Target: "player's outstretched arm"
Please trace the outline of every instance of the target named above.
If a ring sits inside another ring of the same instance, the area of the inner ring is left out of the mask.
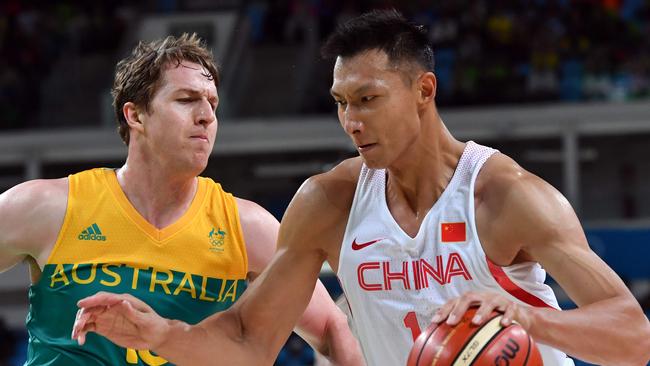
[[[298,321],[295,331],[316,350],[327,358],[334,365],[360,365],[365,364],[357,341],[348,327],[347,318],[334,303],[322,283],[318,281],[305,311]],[[278,235],[279,223],[270,213],[256,203],[241,199],[237,199],[241,224],[247,248],[249,269],[256,278],[262,270],[267,267],[275,252]]]
[[[312,296],[323,263],[332,249],[333,237],[332,233],[341,220],[340,210],[332,207],[331,196],[327,194],[332,177],[319,176],[308,180],[299,190],[286,211],[281,224],[278,237],[278,248],[270,264],[237,302],[234,307],[249,347],[256,348],[267,355],[265,359],[272,363],[283,344],[303,313]],[[334,355],[341,350],[343,340],[337,335],[329,345],[334,348],[327,353]],[[331,337],[336,328],[321,330],[323,334],[318,338]],[[336,323],[336,327],[344,324],[341,317]],[[327,326],[335,325],[330,322]],[[308,324],[302,323],[303,328]]]
[[[326,257],[325,241],[329,221],[318,195],[319,186],[308,182],[299,191],[286,212],[279,234],[278,249],[270,264],[229,310],[216,314],[193,326],[161,318],[148,307],[130,306],[120,301],[116,307],[115,298],[94,296],[79,302],[85,309],[74,327],[73,337],[81,341],[87,331],[94,331],[128,347],[151,350],[173,363],[181,365],[271,365],[311,298],[322,264]],[[130,331],[138,335],[132,340],[124,336]],[[149,331],[155,329],[158,334],[151,336]]]

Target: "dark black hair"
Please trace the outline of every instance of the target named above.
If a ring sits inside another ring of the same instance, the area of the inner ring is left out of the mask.
[[[363,14],[339,26],[329,37],[321,49],[322,56],[326,59],[334,59],[338,57],[351,57],[368,50],[377,49],[386,53],[390,62],[395,65],[404,62],[415,62],[427,71],[434,71],[434,58],[433,51],[427,36],[427,30],[423,27],[409,22],[396,10],[374,10]]]

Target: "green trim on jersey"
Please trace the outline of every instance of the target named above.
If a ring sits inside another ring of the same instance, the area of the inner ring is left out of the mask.
[[[119,293],[129,293],[147,303],[163,317],[182,320],[192,325],[215,313],[229,308],[242,294],[247,286],[244,279],[222,279],[175,271],[162,271],[150,268],[138,268],[121,264],[47,264],[44,269],[41,280],[29,289],[30,307],[26,322],[29,335],[28,355],[26,365],[52,366],[87,365],[125,366],[134,365],[172,365],[147,351],[127,350],[94,333],[89,334],[85,345],[81,347],[70,337],[77,310],[76,301],[100,291]]]

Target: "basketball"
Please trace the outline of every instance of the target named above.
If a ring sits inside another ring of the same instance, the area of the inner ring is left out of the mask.
[[[408,357],[407,366],[488,366],[524,366],[522,365],[537,366],[543,365],[540,353],[532,339],[520,325],[514,323],[504,328],[500,323],[503,314],[492,312],[484,323],[478,326],[470,323],[478,307],[472,307],[463,316],[459,323],[453,327],[443,323],[437,324],[433,323],[422,333],[417,338]]]

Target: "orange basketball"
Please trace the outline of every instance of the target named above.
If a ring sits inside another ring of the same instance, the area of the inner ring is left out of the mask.
[[[433,323],[423,332],[417,338],[412,348],[406,366],[502,366],[538,366],[543,365],[541,356],[533,340],[520,325],[514,324],[504,327],[499,323],[503,315],[494,311],[480,327],[470,323],[478,307],[472,307],[463,316],[459,324],[453,327],[445,323],[437,324]]]

